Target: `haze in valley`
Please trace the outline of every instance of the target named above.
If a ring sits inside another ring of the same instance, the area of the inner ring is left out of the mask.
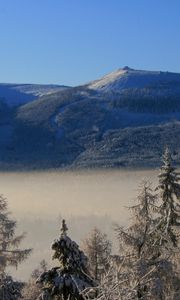
[[[54,239],[59,237],[60,231],[60,219],[66,218],[69,229],[69,235],[76,241],[81,244],[82,240],[93,227],[96,226],[106,233],[110,239],[114,240],[113,223],[125,224],[128,222],[129,214],[127,207],[134,202],[138,191],[138,184],[145,178],[155,182],[157,178],[158,170],[130,171],[122,171],[118,170],[110,171],[104,171],[72,172],[36,172],[0,173],[0,188],[1,192],[8,200],[9,208],[12,213],[12,217],[18,221],[18,232],[26,231],[27,235],[21,246],[33,248],[33,252],[28,260],[21,264],[17,270],[13,270],[14,276],[23,280],[28,279],[32,271],[44,257],[50,265],[52,256],[51,245]]]

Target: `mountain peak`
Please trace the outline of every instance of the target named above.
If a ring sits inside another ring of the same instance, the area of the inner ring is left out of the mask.
[[[127,66],[124,66],[122,69],[122,70],[127,71],[132,71],[135,70]]]
[[[122,67],[124,68],[120,68],[108,74],[97,80],[93,81],[88,84],[88,87],[91,89],[106,91],[118,91],[118,92],[124,89],[137,88],[143,88],[148,87],[151,85],[155,86],[160,84],[160,81],[163,85],[166,82],[171,82],[171,86],[172,86],[172,82],[176,82],[180,83],[180,74],[176,73],[165,72],[157,71],[153,71],[139,70],[133,69],[127,66]]]

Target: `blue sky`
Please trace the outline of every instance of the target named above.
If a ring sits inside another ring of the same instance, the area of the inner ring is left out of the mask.
[[[0,0],[0,82],[35,83],[54,83],[70,85],[78,85],[97,78],[111,71],[127,65],[133,68],[155,70],[166,70],[180,72],[180,0],[175,0]]]

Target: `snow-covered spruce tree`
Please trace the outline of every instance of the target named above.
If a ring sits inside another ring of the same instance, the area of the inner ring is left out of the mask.
[[[43,273],[39,278],[37,282],[43,283],[43,290],[39,298],[39,299],[44,300],[48,299],[67,300],[83,300],[81,292],[85,289],[94,285],[93,281],[89,274],[87,267],[87,258],[81,250],[80,250],[78,245],[67,236],[67,231],[68,229],[66,224],[64,219],[62,222],[61,234],[60,238],[53,243],[52,248],[55,252],[54,251],[53,259],[57,259],[61,265],[52,269]]]
[[[159,183],[157,189],[160,193],[160,197],[159,218],[157,218],[156,233],[156,244],[170,250],[171,253],[178,247],[180,235],[180,178],[174,167],[172,165],[171,156],[170,152],[168,148],[166,148],[163,157],[163,164],[159,176]]]
[[[20,291],[22,287],[22,284],[13,280],[11,276],[9,276],[6,272],[7,267],[12,266],[16,267],[30,255],[31,249],[27,249],[23,250],[19,249],[19,245],[24,237],[24,234],[17,236],[15,234],[16,225],[16,221],[12,220],[9,216],[9,213],[7,205],[7,200],[2,196],[0,196],[0,299],[5,300],[13,300],[17,299],[20,295]]]
[[[176,275],[174,271],[172,262],[167,257],[162,255],[159,246],[156,242],[156,230],[155,230],[157,222],[157,216],[159,212],[159,208],[157,204],[157,196],[152,193],[151,186],[146,182],[144,182],[137,198],[137,205],[131,207],[132,217],[132,222],[129,227],[125,230],[121,227],[116,228],[121,247],[121,250],[124,255],[124,265],[123,270],[124,274],[129,274],[127,278],[129,278],[128,283],[128,289],[136,290],[136,295],[133,299],[149,299],[154,300],[175,299],[174,279]],[[136,288],[133,289],[133,284]],[[125,286],[127,283],[125,280]]]
[[[151,232],[153,227],[154,221],[153,217],[158,208],[157,205],[157,196],[153,194],[152,190],[151,185],[148,181],[143,181],[140,186],[139,191],[137,198],[137,204],[133,206],[129,207],[129,209],[131,212],[131,222],[130,226],[126,229],[117,225],[115,229],[119,241],[121,253],[133,257],[139,258],[146,257],[152,254],[152,241]]]
[[[88,258],[88,263],[91,274],[95,280],[96,281],[100,281],[101,276],[102,276],[107,269],[109,265],[109,260],[111,253],[112,249],[112,245],[110,241],[108,240],[107,235],[102,233],[99,229],[95,227],[89,234],[89,235],[83,242],[83,249]]]

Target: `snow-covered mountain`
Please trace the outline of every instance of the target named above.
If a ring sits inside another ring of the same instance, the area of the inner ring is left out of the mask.
[[[25,104],[38,98],[46,95],[50,95],[63,89],[67,88],[66,86],[50,85],[30,84],[11,84],[1,83],[0,86],[0,99],[1,103],[2,101],[6,104],[11,107],[20,105]]]
[[[180,165],[180,74],[167,72],[156,72],[135,70],[125,67],[109,74],[100,79],[81,86],[70,88],[52,87],[18,86],[14,90],[23,95],[21,105],[12,106],[12,102],[17,104],[12,94],[6,98],[11,100],[8,107],[0,101],[0,168],[24,168],[28,169],[68,168],[137,167],[150,167],[159,165],[161,153],[166,145],[170,146],[176,163]],[[36,97],[34,102],[24,97]],[[14,92],[12,85],[10,91]]]
[[[88,88],[101,91],[108,91],[106,92],[112,91],[116,92],[115,91],[119,92],[125,89],[140,88],[158,86],[162,84],[168,84],[175,83],[180,84],[180,74],[178,73],[165,72],[157,71],[153,71],[135,70],[130,68],[126,66],[106,75],[98,80],[93,81],[87,84]],[[177,88],[180,89],[180,86]]]

